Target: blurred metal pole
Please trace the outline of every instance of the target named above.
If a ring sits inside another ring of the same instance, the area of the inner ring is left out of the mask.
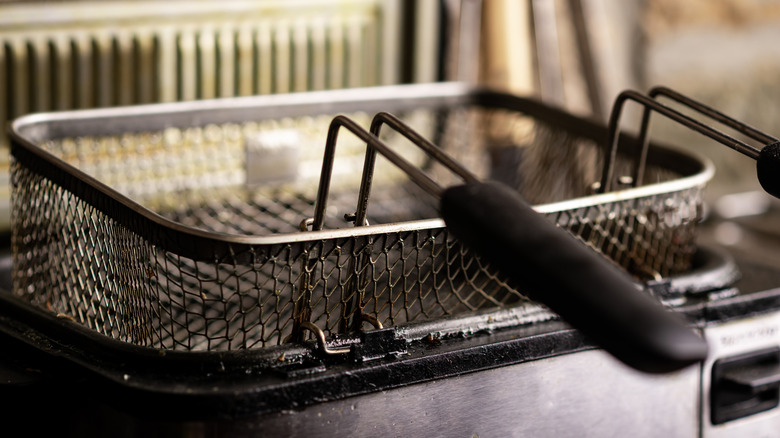
[[[482,61],[482,80],[486,85],[520,95],[529,96],[535,94],[535,77],[533,57],[534,50],[532,46],[531,33],[530,3],[526,0],[491,0],[484,3],[483,56]]]
[[[532,35],[535,42],[535,50],[537,66],[537,75],[541,100],[556,106],[565,107],[566,101],[564,93],[560,48],[555,1],[551,0],[531,0],[531,10],[533,31]]]
[[[606,110],[602,100],[603,87],[601,83],[601,74],[598,64],[594,58],[594,51],[593,44],[588,25],[588,20],[585,11],[584,3],[589,3],[591,0],[568,0],[569,6],[571,12],[572,24],[576,34],[576,42],[584,79],[586,84],[588,96],[590,102],[593,115],[602,120],[606,120],[607,116]]]
[[[480,73],[480,53],[483,5],[483,0],[446,0],[445,7],[448,33],[446,36],[448,45],[445,60],[445,80],[461,81],[475,84],[479,81]]]

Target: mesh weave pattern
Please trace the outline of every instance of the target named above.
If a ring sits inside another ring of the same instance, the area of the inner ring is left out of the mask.
[[[12,210],[15,293],[35,306],[74,320],[104,335],[138,345],[164,349],[219,351],[275,345],[298,337],[300,323],[309,320],[329,334],[348,332],[359,314],[370,314],[387,326],[442,318],[481,309],[526,304],[529,300],[460,244],[443,228],[426,228],[359,236],[233,247],[213,252],[211,257],[190,258],[148,240],[35,169],[16,160],[12,163]],[[244,139],[248,132],[264,129],[262,123],[250,122],[152,133],[129,133],[114,137],[57,139],[45,145],[45,149],[116,187],[151,210],[176,222],[211,232],[254,236],[296,232],[299,221],[311,215],[314,204],[313,178],[302,170],[297,181],[251,187],[242,183],[246,177]],[[548,213],[550,219],[626,269],[647,275],[666,275],[687,270],[694,248],[695,226],[700,214],[701,186],[684,190]],[[470,109],[420,118],[424,126],[437,126],[429,135],[455,157],[483,175],[487,173],[484,143],[496,136],[483,130],[483,110]],[[378,178],[368,214],[372,224],[435,217],[433,202],[397,174]],[[335,181],[325,226],[346,227],[341,215],[354,210],[355,194],[337,188],[356,185],[360,172],[344,171],[342,181]],[[317,125],[328,118],[307,118],[303,122],[287,121],[286,129],[304,126],[308,136],[326,138]],[[646,180],[654,182],[677,177],[664,169],[650,168]],[[527,118],[507,112],[500,117],[522,126]],[[439,169],[420,161],[431,175],[438,175]],[[345,151],[361,150],[346,140]]]

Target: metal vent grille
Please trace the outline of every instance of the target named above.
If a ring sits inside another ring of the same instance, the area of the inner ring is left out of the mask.
[[[0,6],[0,122],[31,112],[72,109],[350,87],[398,83],[402,65],[399,56],[399,2],[382,0],[370,1],[252,1],[224,1],[164,2],[67,2],[53,5],[13,4]],[[7,146],[4,131],[0,136],[0,146]]]

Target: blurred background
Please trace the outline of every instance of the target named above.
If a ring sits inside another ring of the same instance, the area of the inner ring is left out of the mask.
[[[565,108],[574,113],[606,121],[615,96],[625,88],[645,91],[655,85],[666,85],[773,135],[780,110],[780,44],[780,0],[325,0],[113,1],[0,1],[0,121],[5,124],[19,116],[36,112],[393,84],[457,80],[474,82],[534,97]],[[714,160],[718,174],[708,190],[710,227],[704,227],[704,237],[749,253],[755,240],[775,239],[775,203],[757,186],[754,161],[705,139],[660,122],[654,125],[653,137],[699,151]],[[0,133],[0,202],[7,212],[9,193],[7,179],[7,135]],[[0,228],[8,228],[7,214],[0,214]]]

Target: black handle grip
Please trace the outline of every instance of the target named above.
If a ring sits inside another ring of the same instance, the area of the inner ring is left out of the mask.
[[[516,191],[498,183],[470,183],[445,189],[441,201],[441,213],[448,227],[456,237],[505,275],[532,298],[546,305],[624,363],[642,371],[658,373],[676,370],[707,358],[707,342],[688,328],[679,316],[667,311],[635,283],[630,276],[533,210]]]
[[[776,198],[780,198],[780,142],[775,142],[764,147],[760,152],[756,162],[757,177],[763,189],[768,193]]]

